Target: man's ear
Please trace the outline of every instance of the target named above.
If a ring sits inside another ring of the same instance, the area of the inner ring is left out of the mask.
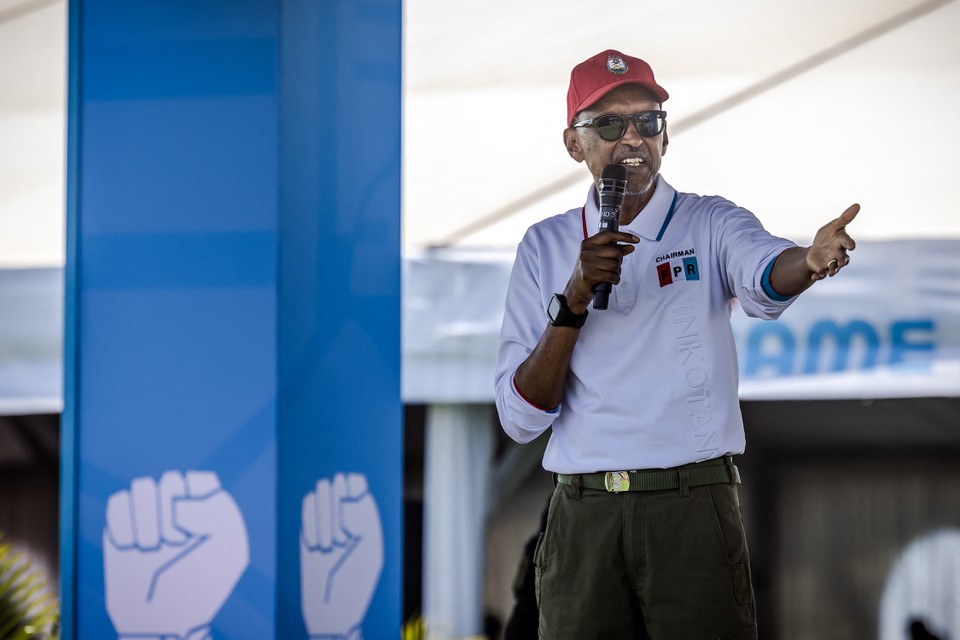
[[[661,155],[665,155],[666,153],[669,142],[669,138],[666,123],[664,124],[663,137]]]
[[[578,134],[571,126],[563,131],[564,144],[570,157],[578,162],[583,162],[585,158],[582,148],[581,148]]]

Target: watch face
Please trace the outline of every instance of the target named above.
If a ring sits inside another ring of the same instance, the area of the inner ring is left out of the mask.
[[[551,299],[548,306],[547,315],[551,322],[555,322],[561,310],[560,300],[554,295]]]

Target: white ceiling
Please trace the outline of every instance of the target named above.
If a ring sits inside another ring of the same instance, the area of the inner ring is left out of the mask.
[[[653,0],[607,6],[569,0],[407,0],[404,5],[404,244],[409,247],[443,245],[513,247],[531,222],[581,204],[590,180],[585,170],[567,157],[561,142],[569,68],[609,46],[649,60],[672,98],[666,103],[672,135],[662,174],[679,190],[723,194],[753,211],[775,232],[802,240],[854,200],[864,205],[853,230],[860,239],[960,236],[960,220],[950,187],[958,168],[960,93],[960,3],[949,0],[807,0],[788,4],[749,0]],[[58,265],[63,263],[64,127],[66,48],[66,4],[64,0],[0,0],[0,266]],[[554,183],[554,195],[525,199]],[[762,85],[786,70],[785,80]],[[733,105],[721,102],[748,90]]]
[[[564,92],[572,65],[608,47],[633,53],[651,62],[663,82],[673,78],[732,76],[761,78],[872,25],[928,3],[912,0],[807,0],[791,3],[772,3],[767,0],[646,0],[617,6],[569,0],[460,0],[407,0],[404,5],[405,37],[405,83],[411,92],[559,86]]]
[[[62,0],[0,0],[0,267],[61,265],[64,253],[65,98],[66,92],[66,3]]]
[[[672,97],[665,103],[672,135],[661,173],[679,190],[724,195],[755,212],[774,232],[802,241],[853,201],[862,202],[862,213],[851,230],[859,239],[960,236],[960,218],[949,187],[958,166],[960,95],[960,3],[899,0],[807,0],[800,2],[661,0],[607,6],[579,2],[490,0],[450,3],[443,0],[415,0],[406,3],[404,171],[404,237],[406,245],[513,246],[532,222],[582,204],[590,180],[586,170],[569,159],[561,143],[569,68],[609,46],[648,60]],[[711,107],[822,52],[827,52],[776,86],[762,88],[734,106]],[[542,185],[563,185],[531,205],[522,201]],[[504,216],[502,220],[468,234],[461,233],[475,221]]]

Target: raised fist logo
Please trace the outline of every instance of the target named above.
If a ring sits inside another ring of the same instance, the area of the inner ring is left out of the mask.
[[[249,545],[246,527],[236,502],[221,486],[214,472],[188,471],[185,476],[175,471],[166,471],[158,483],[148,477],[134,479],[130,488],[113,494],[108,500],[103,538],[106,605],[108,614],[120,637],[168,637],[183,640],[203,640],[210,637],[209,626],[233,590],[249,563]]]
[[[302,503],[302,524],[300,542],[302,609],[307,630],[311,637],[343,637],[352,640],[361,638],[361,625],[374,594],[384,563],[383,533],[379,512],[364,475],[337,473],[332,480],[322,479],[317,482],[315,490],[305,496]]]

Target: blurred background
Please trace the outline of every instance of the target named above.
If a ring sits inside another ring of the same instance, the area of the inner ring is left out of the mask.
[[[666,103],[671,142],[661,173],[677,190],[722,195],[755,212],[771,232],[802,243],[854,201],[863,208],[850,230],[859,245],[842,277],[815,286],[777,323],[755,323],[734,311],[748,449],[739,462],[762,636],[781,638],[909,638],[913,622],[940,638],[960,638],[960,222],[952,188],[960,139],[960,2],[890,0],[818,0],[784,5],[756,0],[643,2],[608,8],[588,3],[409,0],[404,3],[403,230],[403,399],[405,407],[405,506],[404,617],[423,613],[442,637],[499,636],[514,607],[513,586],[526,541],[535,533],[553,481],[538,465],[544,442],[519,447],[502,436],[493,407],[493,363],[505,289],[516,245],[531,222],[581,206],[590,183],[586,170],[569,159],[562,145],[568,72],[578,61],[611,47],[648,60],[671,97]],[[58,429],[62,398],[62,363],[67,6],[63,0],[0,0],[0,531],[24,548],[56,583]]]

